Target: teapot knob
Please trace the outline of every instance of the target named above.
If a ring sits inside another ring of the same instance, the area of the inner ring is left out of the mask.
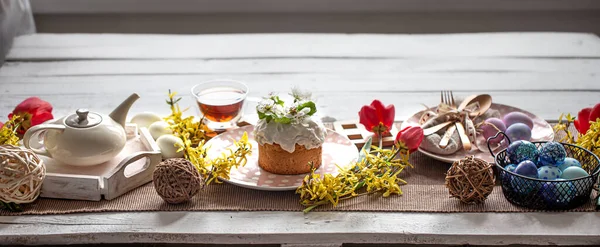
[[[78,117],[78,122],[80,122],[80,123],[88,119],[89,110],[84,108],[81,109],[77,109],[76,112],[76,113]]]

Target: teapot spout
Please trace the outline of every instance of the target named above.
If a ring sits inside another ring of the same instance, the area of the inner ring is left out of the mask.
[[[126,119],[128,112],[132,105],[136,100],[140,98],[140,97],[137,93],[133,93],[115,109],[109,114],[109,117],[113,119],[116,122],[125,128]]]

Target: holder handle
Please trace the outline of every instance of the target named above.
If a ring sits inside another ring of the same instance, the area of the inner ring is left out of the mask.
[[[156,166],[161,160],[161,154],[157,151],[143,151],[134,153],[126,157],[109,173],[103,178],[104,182],[103,195],[106,200],[111,200],[129,191],[134,188],[146,183],[152,180],[152,175]],[[146,162],[143,167],[135,172],[132,176],[128,177],[125,176],[125,171],[126,167],[143,158],[147,158]]]
[[[496,156],[491,148],[490,144],[490,140],[497,139],[500,134],[504,135],[504,136],[508,141],[509,146],[512,143],[510,139],[504,132],[500,131],[494,135],[496,136],[490,137],[486,140],[487,146],[489,150],[491,155],[492,155],[495,160]]]
[[[42,124],[40,125],[34,126],[28,129],[24,135],[23,140],[24,147],[30,149],[35,153],[46,156],[51,157],[51,154],[44,148],[37,148],[31,147],[31,140],[33,139],[37,142],[39,142],[39,137],[35,136],[34,135],[39,132],[45,130],[56,130],[62,132],[66,129],[64,125],[52,124]]]

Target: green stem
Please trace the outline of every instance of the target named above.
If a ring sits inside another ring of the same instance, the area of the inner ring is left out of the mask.
[[[382,149],[383,143],[383,135],[381,131],[377,131],[379,132],[376,134],[378,134],[379,142],[379,149]]]

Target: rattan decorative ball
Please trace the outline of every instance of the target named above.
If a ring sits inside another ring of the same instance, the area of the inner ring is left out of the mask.
[[[484,202],[492,191],[495,184],[495,179],[492,168],[492,165],[481,159],[471,156],[454,162],[447,172],[445,182],[446,187],[449,189],[450,197],[458,198],[461,202],[471,204]]]
[[[182,203],[190,200],[193,196],[197,194],[204,185],[204,183],[199,172],[190,161],[182,158],[171,158],[163,161],[157,165],[153,175],[153,183],[156,191],[167,203],[176,204]]]
[[[10,145],[0,145],[0,201],[8,203],[15,203],[20,204],[33,202],[39,196],[41,187],[46,174],[46,169],[44,164],[40,157],[28,149],[21,147]]]

